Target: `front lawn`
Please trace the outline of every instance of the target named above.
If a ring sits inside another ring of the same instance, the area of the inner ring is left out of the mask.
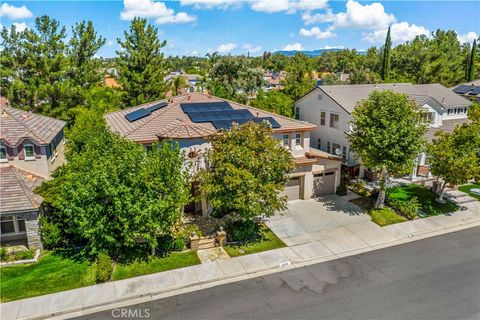
[[[239,245],[227,245],[223,247],[231,257],[235,257],[265,251],[279,248],[286,247],[286,244],[273,233],[266,225],[262,224],[260,227],[260,233],[261,235],[257,241],[249,242]]]
[[[57,253],[45,251],[35,264],[9,266],[0,268],[1,286],[1,301],[4,302],[57,292],[95,284],[95,280],[96,267],[94,263],[64,256]]]
[[[417,197],[419,203],[422,211],[428,216],[438,215],[439,214],[452,212],[458,210],[458,206],[452,202],[448,201],[445,203],[439,203],[434,200],[438,197],[438,195],[426,188],[422,186],[414,184],[410,184],[406,186],[394,187],[388,191],[388,198],[403,201],[408,201],[414,197]]]
[[[460,191],[468,193],[470,196],[475,198],[478,200],[480,200],[480,195],[470,192],[471,189],[476,188],[480,189],[480,184],[467,184],[469,185],[464,185],[459,187],[459,189]]]
[[[407,220],[406,218],[399,215],[394,211],[387,207],[385,207],[381,209],[374,209],[369,212],[372,218],[372,221],[380,226],[384,226],[397,223],[403,222]]]
[[[195,251],[187,251],[185,252],[173,252],[164,257],[151,257],[145,260],[140,260],[126,264],[117,264],[114,269],[112,277],[113,280],[119,280],[137,276],[160,272],[180,268],[198,264],[200,264],[200,261]]]

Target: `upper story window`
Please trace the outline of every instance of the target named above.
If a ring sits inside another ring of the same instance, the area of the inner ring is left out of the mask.
[[[435,117],[435,113],[433,112],[422,113],[422,121],[423,123],[432,124],[434,121]]]
[[[285,147],[289,147],[290,141],[289,134],[283,134],[282,139],[282,145]]]
[[[335,128],[338,129],[339,117],[339,115],[334,113],[331,113],[330,116],[330,126],[331,128]]]
[[[326,150],[327,153],[331,153],[331,145],[330,141],[327,141],[327,145]]]
[[[322,94],[318,94],[317,99],[321,101],[323,99],[323,95]]]
[[[34,150],[34,146],[30,144],[26,144],[25,146],[24,144],[25,159],[28,160],[34,160],[35,158]]]
[[[342,159],[345,161],[347,161],[347,148],[348,147],[344,146],[342,148]]]
[[[6,147],[2,146],[0,146],[0,162],[5,162],[9,161],[7,159],[7,152]]]
[[[467,113],[467,107],[458,107],[456,108],[448,108],[447,111],[447,115],[462,115]]]
[[[296,133],[295,136],[295,144],[297,145],[301,145],[302,143],[302,134],[300,133]]]
[[[299,120],[300,118],[300,109],[299,107],[295,107],[295,119]]]
[[[341,149],[341,145],[334,143],[332,143],[332,154],[339,155],[340,155],[342,151]]]
[[[317,139],[317,149],[320,150],[321,150],[322,146],[321,145],[321,139]]]
[[[320,125],[325,126],[326,124],[326,113],[325,111],[321,111],[320,114]]]

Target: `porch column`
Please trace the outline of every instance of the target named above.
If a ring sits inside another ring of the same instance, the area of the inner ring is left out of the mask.
[[[38,212],[32,212],[28,213],[17,215],[18,218],[23,217],[25,220],[25,224],[28,246],[31,249],[38,249],[42,250],[43,248],[41,241],[39,230],[39,216]]]

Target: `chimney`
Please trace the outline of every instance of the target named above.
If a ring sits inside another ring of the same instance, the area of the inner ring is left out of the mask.
[[[442,104],[445,104],[446,103],[446,99],[444,96],[442,99]]]

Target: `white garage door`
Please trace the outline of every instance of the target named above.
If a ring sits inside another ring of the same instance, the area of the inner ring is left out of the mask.
[[[319,196],[334,193],[335,191],[335,173],[333,172],[328,172],[326,173],[314,174],[314,188],[313,192],[314,196]]]
[[[288,201],[300,199],[300,177],[293,177],[288,181],[284,191],[283,195],[287,195]]]

